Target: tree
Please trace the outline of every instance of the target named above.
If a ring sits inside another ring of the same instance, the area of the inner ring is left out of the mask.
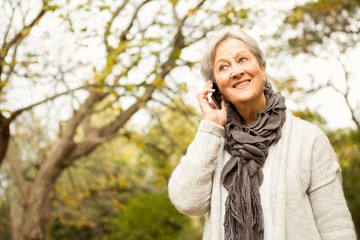
[[[331,77],[324,82],[312,81],[312,85],[307,89],[303,89],[305,94],[315,93],[325,88],[330,88],[334,90],[344,98],[346,106],[350,110],[352,121],[359,132],[360,130],[360,114],[359,110],[360,102],[355,102],[350,99],[356,95],[356,90],[352,87],[357,81],[356,77],[353,73],[349,63],[348,58],[352,51],[360,47],[359,43],[360,37],[360,24],[358,20],[358,14],[360,7],[359,1],[353,0],[343,0],[339,1],[331,0],[316,0],[295,7],[286,14],[283,25],[275,35],[276,38],[281,39],[281,49],[285,52],[289,53],[293,56],[297,56],[306,55],[305,59],[309,61],[308,57],[319,58],[326,60],[336,61],[342,74],[343,79],[331,79]],[[285,39],[288,45],[282,44]],[[275,54],[279,57],[279,51]],[[294,86],[294,82],[290,80]]]
[[[128,122],[152,101],[162,97],[170,89],[175,93],[178,87],[171,74],[174,69],[181,66],[192,67],[198,61],[185,59],[183,52],[201,41],[208,32],[222,24],[242,24],[246,19],[245,10],[241,11],[242,17],[238,19],[231,5],[225,3],[228,14],[216,10],[222,3],[215,4],[211,1],[200,0],[185,4],[179,1],[126,0],[122,1],[107,1],[102,4],[91,1],[81,4],[69,1],[63,5],[56,5],[55,1],[45,0],[41,2],[35,0],[30,2],[18,1],[4,1],[2,10],[7,19],[6,28],[3,32],[0,60],[0,93],[2,104],[0,118],[0,131],[1,161],[5,155],[6,166],[11,173],[18,201],[10,201],[10,205],[18,203],[17,214],[11,214],[12,239],[44,239],[46,227],[51,216],[56,182],[64,171],[81,158],[93,152],[96,148],[120,135]],[[42,111],[43,116],[49,115],[62,122],[49,118],[42,122],[42,130],[48,133],[50,141],[40,141],[37,148],[24,150],[12,136],[16,136],[17,132],[9,131],[26,125],[27,120],[20,117],[26,112],[35,112]],[[41,92],[31,96],[31,101],[18,105],[12,99],[18,89],[19,84],[24,84],[25,89],[39,87]],[[95,62],[85,61],[76,55],[86,48],[86,43],[94,41],[97,47]],[[57,35],[69,34],[75,39],[73,46],[59,40],[52,46],[44,44],[52,33]],[[110,110],[118,113],[106,119],[100,124],[94,123],[93,118]],[[154,14],[148,18],[142,17],[150,12]],[[12,143],[9,150],[9,138]],[[35,42],[42,42],[39,47]],[[58,128],[54,128],[54,121]]]
[[[56,189],[57,194],[52,224],[48,234],[48,239],[106,239],[109,235],[116,239],[127,239],[137,234],[142,234],[138,238],[145,240],[145,236],[159,239],[154,234],[162,232],[161,237],[174,237],[180,234],[180,239],[199,239],[200,230],[196,232],[192,223],[195,219],[182,216],[175,210],[167,196],[167,181],[173,167],[184,153],[195,133],[199,118],[198,114],[193,107],[186,105],[179,97],[162,106],[152,107],[151,112],[155,115],[151,120],[148,126],[144,129],[129,133],[130,135],[120,136],[107,144],[97,148],[94,152],[78,161],[77,164],[65,170],[58,182]],[[134,208],[131,204],[139,198],[146,199],[145,203],[139,207]],[[147,226],[140,227],[146,218],[152,223],[151,227]],[[156,213],[162,214],[164,223],[156,217]],[[134,128],[132,123],[125,128],[130,130]],[[140,228],[137,232],[128,233],[135,228]],[[168,229],[171,233],[165,235],[164,229]],[[151,205],[151,212],[147,207],[146,203]],[[127,228],[123,225],[133,225]],[[132,214],[135,210],[139,214]],[[175,219],[181,220],[177,224]],[[101,122],[102,118],[96,120]]]

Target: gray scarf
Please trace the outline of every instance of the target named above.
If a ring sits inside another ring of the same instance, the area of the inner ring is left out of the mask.
[[[231,154],[231,158],[225,165],[222,171],[222,181],[224,186],[228,191],[228,195],[225,205],[225,219],[224,223],[225,235],[225,240],[260,240],[264,239],[264,226],[263,213],[261,205],[259,187],[263,180],[263,175],[261,167],[263,166],[268,154],[268,150],[271,144],[277,142],[281,135],[281,129],[285,119],[285,109],[286,109],[284,97],[279,93],[275,93],[270,86],[264,90],[266,98],[266,109],[259,113],[256,121],[251,126],[247,126],[244,120],[231,103],[227,108],[228,122],[226,126],[226,136],[225,149]]]

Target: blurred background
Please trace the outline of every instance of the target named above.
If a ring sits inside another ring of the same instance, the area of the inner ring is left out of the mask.
[[[187,217],[177,212],[167,198],[167,182],[171,173],[193,138],[201,118],[195,95],[206,82],[200,77],[199,64],[207,36],[215,30],[228,26],[245,30],[258,41],[267,58],[267,75],[274,87],[286,97],[288,108],[298,116],[319,125],[327,134],[337,154],[343,170],[343,183],[346,196],[358,233],[360,229],[360,3],[356,0],[321,0],[317,1],[295,0],[232,1],[222,0],[76,0],[0,0],[0,238],[4,240],[40,239],[105,240],[115,239],[132,240],[201,240],[203,217]]]

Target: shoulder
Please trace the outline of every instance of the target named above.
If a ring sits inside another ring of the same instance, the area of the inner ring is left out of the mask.
[[[302,178],[309,192],[313,191],[333,181],[337,177],[341,178],[339,174],[340,166],[336,154],[333,149],[329,140],[324,131],[316,125],[297,117],[288,112],[286,122],[288,120],[286,129],[288,136],[287,146],[291,155],[294,159],[300,160],[297,164],[302,173]]]
[[[322,129],[318,126],[314,124],[295,116],[290,112],[288,112],[286,117],[285,127],[283,128],[283,132],[285,139],[287,147],[292,149],[291,151],[299,152],[302,156],[307,155],[310,159],[314,160],[314,157],[318,162],[326,156],[327,158],[332,160],[336,158],[334,151],[328,137]]]
[[[287,111],[286,118],[286,126],[287,124],[291,131],[291,136],[296,139],[301,140],[308,142],[318,141],[323,142],[328,142],[328,138],[322,129],[318,126],[305,120],[293,115],[293,113],[289,111]]]

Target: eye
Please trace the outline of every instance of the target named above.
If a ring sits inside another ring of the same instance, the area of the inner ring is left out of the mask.
[[[238,61],[240,62],[238,63],[242,63],[247,61],[248,59],[244,57],[240,57]]]
[[[226,69],[228,65],[223,64],[218,67],[219,71],[222,71]]]

